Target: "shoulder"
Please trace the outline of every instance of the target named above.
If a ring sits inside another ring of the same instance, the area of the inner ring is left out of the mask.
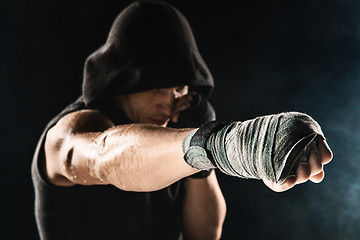
[[[53,127],[49,129],[46,135],[45,142],[45,151],[50,149],[58,151],[62,144],[65,140],[80,134],[88,134],[102,132],[114,126],[114,123],[108,118],[99,112],[94,110],[82,110],[70,113],[61,118]]]
[[[73,134],[91,132],[95,132],[104,131],[109,128],[114,126],[114,123],[108,118],[98,111],[94,110],[82,110],[74,112],[68,114],[63,117],[51,128],[49,132],[53,131],[60,132],[64,134]]]

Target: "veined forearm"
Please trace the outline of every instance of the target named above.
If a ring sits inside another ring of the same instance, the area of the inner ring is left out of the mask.
[[[191,129],[175,129],[158,127],[153,125],[139,124],[130,124],[109,129],[92,141],[91,145],[96,145],[91,147],[92,151],[88,165],[98,179],[104,183],[112,184],[121,189],[129,191],[152,191],[161,189],[184,177],[197,172],[197,170],[190,167],[183,159],[182,142]]]

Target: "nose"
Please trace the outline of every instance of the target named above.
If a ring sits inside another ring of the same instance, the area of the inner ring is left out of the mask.
[[[167,114],[165,115],[170,116],[172,115],[176,105],[177,100],[182,97],[188,94],[188,86],[179,86],[181,87],[165,88],[160,90],[164,93],[161,103],[158,104],[158,108],[160,109],[162,113]]]
[[[176,99],[180,98],[186,95],[187,93],[188,95],[188,86],[182,86],[178,87],[170,88],[170,89],[172,92],[175,98]]]

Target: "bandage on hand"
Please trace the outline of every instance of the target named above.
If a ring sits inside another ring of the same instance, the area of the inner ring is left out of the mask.
[[[183,144],[184,158],[190,166],[199,169],[217,168],[221,171],[229,175],[245,178],[249,178],[260,179],[280,185],[290,176],[294,176],[299,166],[300,162],[305,163],[308,159],[313,151],[317,151],[317,146],[319,141],[325,139],[320,127],[318,123],[309,116],[305,114],[296,112],[290,112],[273,115],[269,115],[242,122],[230,122],[226,123],[216,122],[211,122],[204,125],[189,135]]]

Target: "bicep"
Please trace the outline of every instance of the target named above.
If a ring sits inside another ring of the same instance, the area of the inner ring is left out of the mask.
[[[90,146],[94,144],[94,140],[106,129],[113,126],[113,123],[98,112],[89,110],[82,111],[71,113],[62,118],[57,124],[48,131],[45,142],[45,150],[46,166],[45,170],[48,178],[53,184],[63,186],[70,186],[77,183],[84,184],[101,184],[97,178],[93,177],[88,165],[94,155],[91,150]]]

